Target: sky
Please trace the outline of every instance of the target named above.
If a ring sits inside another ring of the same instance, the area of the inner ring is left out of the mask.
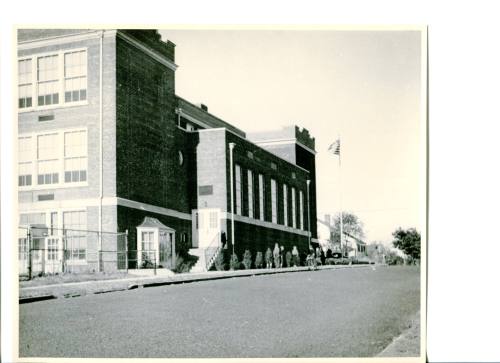
[[[202,103],[208,106],[208,111],[247,132],[274,129],[293,124],[307,128],[316,139],[316,152],[318,219],[327,214],[336,215],[341,209],[356,214],[364,224],[366,242],[379,241],[387,244],[392,241],[392,233],[397,227],[423,229],[422,210],[425,206],[425,196],[421,192],[425,180],[422,172],[425,155],[423,147],[421,112],[421,43],[420,32],[415,30],[370,30],[269,30],[201,29],[181,30],[170,29],[161,31],[162,37],[176,43],[176,94],[195,103]],[[341,168],[337,157],[327,152],[327,147],[341,136]]]

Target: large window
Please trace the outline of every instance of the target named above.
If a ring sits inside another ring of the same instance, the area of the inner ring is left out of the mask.
[[[235,179],[236,199],[236,212],[238,215],[242,215],[242,198],[241,177],[241,168],[239,165],[235,165]]]
[[[19,160],[18,169],[18,186],[28,186],[32,185],[33,164],[32,159],[33,161],[32,137],[20,137],[18,140],[18,162]]]
[[[303,192],[301,191],[299,191],[299,211],[300,215],[299,217],[300,225],[300,229],[303,230],[304,230],[304,203]]]
[[[49,134],[45,135],[39,135],[37,139],[37,162],[38,168],[37,172],[38,178],[37,182],[39,185],[50,184],[57,184],[59,181],[59,164],[58,155],[59,157],[58,148],[58,141],[57,134]]]
[[[86,131],[76,131],[72,132],[66,132],[64,135],[64,170],[65,176],[64,180],[66,183],[73,182],[82,182],[87,180],[87,142]]]
[[[65,184],[81,185],[88,180],[87,169],[87,130],[74,130],[72,131],[55,131],[51,133],[43,134],[36,134],[24,135],[18,138],[18,185],[21,187],[29,187],[35,185],[41,186]]]
[[[87,217],[85,211],[72,211],[63,213],[63,225],[65,236],[65,248],[68,260],[84,261],[86,260],[87,240],[85,231],[87,228]]]
[[[248,215],[250,218],[254,218],[254,210],[253,208],[254,204],[254,200],[253,179],[253,172],[249,169],[247,173],[248,185]]]
[[[288,195],[287,191],[287,186],[285,183],[283,186],[283,202],[284,220],[284,225],[287,226],[288,226],[288,205],[287,201]]]
[[[58,67],[58,55],[51,55],[49,56],[39,57],[37,61],[37,71],[38,93],[38,106],[50,105],[59,103],[59,90]]]
[[[292,187],[291,191],[292,193],[292,202],[291,200],[292,206],[292,227],[295,228],[297,227],[296,220],[296,192],[295,188]]]
[[[62,104],[69,104],[87,100],[87,50],[72,50],[66,52],[62,51],[52,54],[37,56],[36,55],[29,58],[18,60],[18,103],[19,109]]]
[[[32,59],[26,59],[18,61],[18,102],[18,108],[27,108],[32,106],[32,71]]]
[[[64,86],[65,102],[70,102],[86,100],[87,80],[87,60],[86,51],[78,51],[64,54]]]
[[[277,185],[276,180],[272,179],[271,180],[271,201],[272,221],[273,223],[277,223]]]
[[[259,217],[261,221],[264,221],[265,217],[265,208],[264,197],[265,193],[264,186],[264,178],[262,174],[259,174]]]

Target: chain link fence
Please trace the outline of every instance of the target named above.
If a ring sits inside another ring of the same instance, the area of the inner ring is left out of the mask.
[[[34,276],[63,273],[96,272],[114,272],[128,270],[130,264],[128,260],[129,254],[127,250],[128,242],[128,232],[105,232],[71,229],[48,228],[43,225],[31,225],[29,226],[19,226],[18,231],[18,245],[19,275],[28,277],[30,279]]]

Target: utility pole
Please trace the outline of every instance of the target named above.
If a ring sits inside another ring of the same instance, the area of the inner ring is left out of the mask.
[[[230,211],[231,209],[231,234],[232,252],[233,256],[234,254],[234,244],[235,246],[234,239],[234,191],[233,182],[234,184],[233,177],[233,150],[235,146],[235,143],[229,143],[230,155],[230,186],[231,206]]]

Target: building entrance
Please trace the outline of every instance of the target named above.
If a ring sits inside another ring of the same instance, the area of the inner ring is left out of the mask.
[[[220,209],[209,208],[194,210],[193,213],[193,248],[207,248],[214,245],[218,246],[220,243]]]

